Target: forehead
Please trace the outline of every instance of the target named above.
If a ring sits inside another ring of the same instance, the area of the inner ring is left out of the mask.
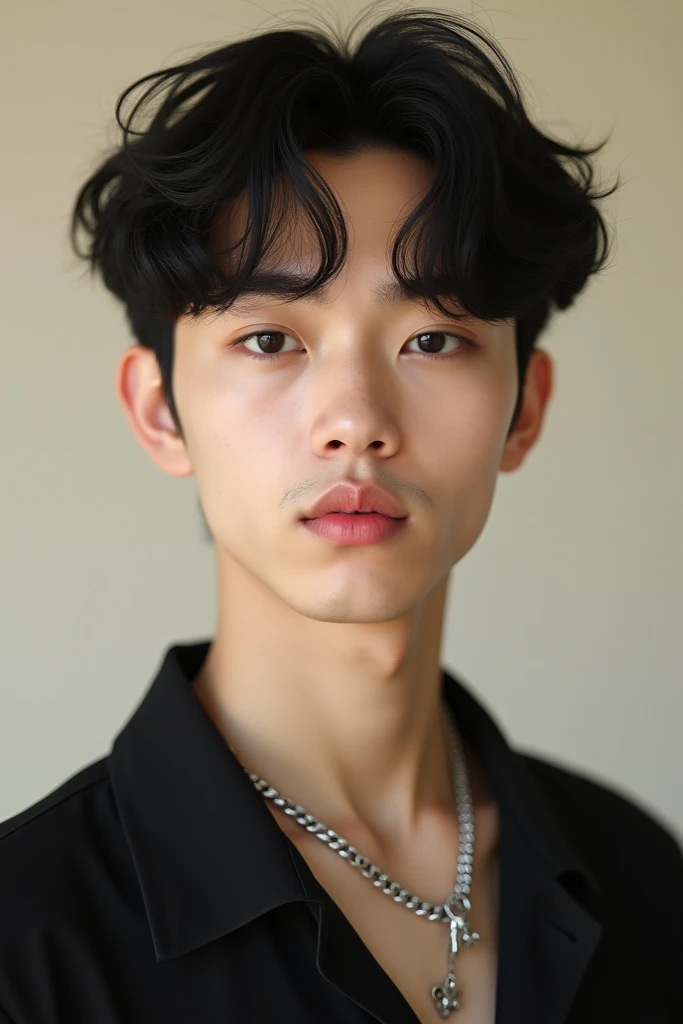
[[[234,313],[243,314],[252,310],[267,302],[277,303],[282,301],[281,293],[276,286],[276,282],[281,286],[289,286],[300,285],[306,278],[298,268],[269,271],[258,271],[251,276],[246,287],[231,307]],[[401,280],[380,278],[362,284],[374,306],[380,309],[388,310],[407,303],[423,305],[426,300],[410,292]],[[316,290],[301,298],[287,300],[323,309],[330,304],[338,287],[338,278],[319,286]],[[462,307],[453,299],[449,299],[449,305],[454,311],[463,312]]]
[[[340,270],[306,295],[296,295],[293,290],[309,284],[318,265],[307,260],[297,261],[290,256],[287,260],[262,260],[242,285],[239,293],[225,312],[228,316],[243,317],[270,307],[296,304],[298,308],[325,311],[339,297],[357,309],[360,304],[373,307],[376,312],[396,310],[411,305],[423,310],[428,300],[418,292],[414,292],[389,269],[382,272],[375,267],[365,266],[362,270],[347,257]],[[464,315],[465,311],[454,296],[448,295],[448,308]],[[202,315],[202,319],[222,315],[219,310],[209,306]]]
[[[256,251],[257,267],[230,308],[234,315],[243,316],[266,306],[296,302],[298,308],[324,309],[341,293],[353,305],[359,302],[378,311],[414,307],[424,311],[429,304],[416,280],[414,293],[394,274],[391,257],[397,231],[424,196],[433,178],[433,169],[426,159],[397,149],[371,149],[346,158],[308,151],[307,157],[339,205],[346,232],[346,252],[344,262],[332,278],[304,297],[294,298],[285,291],[310,279],[320,267],[323,250],[319,232],[334,233],[340,246],[342,242],[333,208],[326,197],[323,205],[331,219],[329,224],[319,223],[320,209],[313,206],[314,218],[296,201],[281,178],[276,178],[272,198],[261,203],[262,222],[255,233],[245,191],[219,206],[207,234],[207,251],[226,274],[231,275],[246,262],[251,241]],[[449,310],[476,325],[482,322],[467,314],[454,293],[445,286],[439,295]]]
[[[320,262],[320,233],[336,235],[341,242],[340,213],[348,241],[348,257],[351,262],[366,262],[371,258],[380,263],[390,257],[391,243],[397,230],[424,195],[434,173],[423,158],[392,149],[373,149],[350,156],[337,156],[313,151],[305,154],[320,180],[314,180],[306,187],[297,186],[296,193],[282,175],[274,176],[272,195],[260,196],[251,213],[261,219],[258,234],[263,236],[259,264],[283,266],[287,270],[299,269],[308,274]],[[253,227],[246,192],[244,191],[229,202],[223,202],[214,217],[206,240],[212,254],[220,255],[221,265],[231,272],[246,253]]]

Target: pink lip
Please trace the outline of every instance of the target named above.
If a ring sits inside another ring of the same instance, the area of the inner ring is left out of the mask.
[[[320,537],[338,545],[351,546],[379,543],[396,535],[403,527],[407,520],[403,518],[395,518],[377,513],[359,514],[332,513],[318,518],[302,520],[303,526]]]
[[[300,518],[312,520],[324,517],[330,513],[351,513],[355,511],[362,513],[377,513],[392,518],[399,519],[407,517],[407,513],[394,496],[372,481],[360,484],[342,480],[318,498],[311,508]]]

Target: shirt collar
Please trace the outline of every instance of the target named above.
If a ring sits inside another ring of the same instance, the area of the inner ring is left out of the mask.
[[[292,852],[292,846],[190,686],[208,652],[210,640],[169,646],[147,691],[115,739],[109,758],[109,772],[120,818],[138,876],[157,961],[173,958],[226,934],[280,904],[310,898]],[[565,836],[522,756],[514,750],[489,711],[460,680],[442,668],[444,694],[454,712],[461,732],[475,745],[491,780],[500,811],[503,833],[514,826],[534,854],[535,870],[545,872],[549,881],[579,875],[592,890],[600,892],[596,879]]]

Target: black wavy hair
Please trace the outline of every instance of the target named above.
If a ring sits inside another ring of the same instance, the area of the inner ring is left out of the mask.
[[[303,153],[309,149],[348,157],[370,147],[394,147],[426,157],[435,169],[431,188],[400,228],[392,252],[392,270],[410,292],[449,317],[459,315],[446,304],[453,296],[466,313],[491,323],[515,317],[519,393],[509,430],[518,417],[529,356],[553,309],[567,309],[589,279],[606,265],[610,240],[596,201],[613,194],[621,182],[602,192],[593,191],[594,168],[590,159],[608,139],[591,148],[574,148],[543,133],[530,122],[515,73],[499,45],[468,17],[439,9],[399,9],[370,27],[356,46],[351,40],[367,9],[344,37],[331,27],[328,34],[309,25],[269,31],[229,43],[186,62],[144,75],[118,97],[115,119],[122,132],[121,146],[107,156],[79,190],[71,213],[70,240],[75,251],[125,305],[128,322],[139,343],[153,349],[160,369],[164,397],[180,437],[184,437],[172,390],[174,322],[183,313],[198,317],[209,306],[223,312],[244,291],[278,233],[276,198],[283,195],[312,226],[321,246],[321,266],[298,287],[281,288],[282,299],[297,299],[326,283],[343,265],[348,240],[342,212],[332,192]],[[243,193],[248,203],[246,258],[229,276],[207,251],[208,233],[219,210]],[[165,89],[166,93],[143,131],[132,127],[137,114]],[[150,82],[124,123],[120,111],[130,93]],[[86,249],[79,248],[79,229],[87,233]]]

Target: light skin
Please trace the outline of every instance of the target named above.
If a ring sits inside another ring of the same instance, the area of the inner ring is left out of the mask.
[[[196,694],[239,759],[369,855],[413,847],[454,818],[453,792],[439,692],[442,627],[451,570],[475,544],[488,518],[499,473],[517,470],[539,437],[552,387],[552,361],[539,347],[530,358],[520,416],[507,437],[518,389],[513,321],[494,325],[445,318],[416,300],[381,307],[373,293],[374,285],[394,279],[388,253],[396,230],[429,183],[432,169],[419,157],[384,148],[345,158],[307,154],[338,196],[349,228],[349,254],[323,305],[306,298],[293,302],[250,296],[251,307],[176,323],[173,386],[186,440],[179,438],[163,398],[155,356],[143,346],[132,346],[120,357],[115,391],[136,438],[156,464],[171,477],[193,476],[214,541],[218,591],[216,629],[206,662],[193,684]],[[358,481],[375,480],[399,498],[411,517],[397,536],[378,545],[336,546],[310,533],[297,521],[321,493],[344,476]],[[308,269],[317,264],[317,248],[296,218],[274,263]],[[489,784],[473,751],[467,751],[476,805],[490,799]],[[211,238],[235,240],[244,226],[244,205],[236,205],[234,223],[218,223]],[[264,350],[280,354],[273,361],[257,361],[259,332],[280,332]],[[415,336],[436,331],[442,346],[420,347]],[[230,345],[252,331],[247,343]]]

